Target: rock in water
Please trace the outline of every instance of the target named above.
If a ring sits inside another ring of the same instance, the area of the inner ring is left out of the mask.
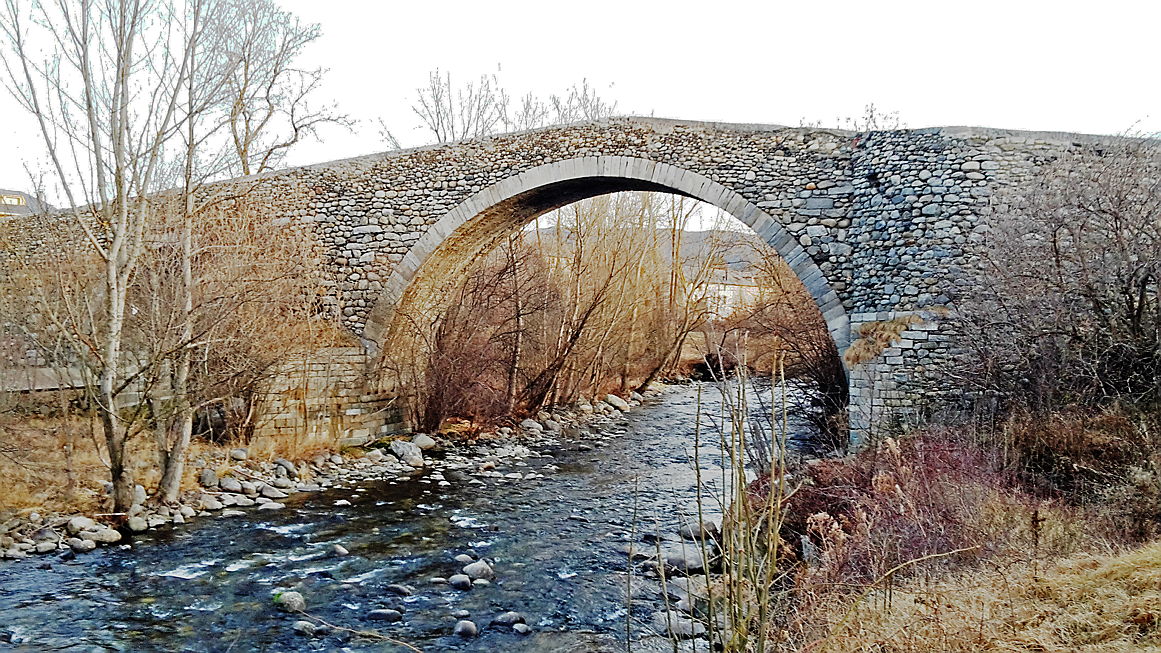
[[[378,621],[384,621],[390,623],[395,623],[401,621],[403,617],[402,613],[393,609],[376,609],[368,612],[366,616],[368,619]]]
[[[303,612],[306,608],[305,599],[301,593],[294,591],[286,591],[276,595],[274,601],[281,608],[289,612]]]
[[[494,571],[487,562],[480,560],[464,566],[462,572],[472,579],[490,579],[494,577]]]
[[[422,450],[428,450],[437,446],[436,440],[425,434],[418,434],[412,438],[412,443],[414,444]]]
[[[516,625],[525,623],[525,618],[521,613],[513,611],[509,611],[499,615],[492,620],[492,624],[495,625],[507,627],[512,627]]]
[[[412,588],[401,584],[389,584],[384,589],[389,592],[401,596],[411,596],[414,591]]]
[[[625,400],[618,396],[613,394],[608,394],[605,398],[606,403],[623,412],[629,411],[630,407],[628,403]]]
[[[519,633],[517,634],[526,635],[532,631],[531,627],[524,623],[517,623],[512,626],[513,631]]]
[[[478,633],[478,629],[475,623],[469,620],[460,620],[455,625],[453,632],[454,635],[465,638],[472,638],[476,637]]]
[[[149,525],[145,518],[140,516],[129,517],[127,522],[127,526],[129,530],[135,533],[143,532],[149,529]]]
[[[521,422],[519,426],[524,429],[536,432],[541,432],[544,428],[540,423],[534,420],[530,419],[526,419]]]
[[[334,555],[341,556],[345,556],[349,554],[349,550],[341,544],[336,543],[332,547],[332,551]]]
[[[707,520],[699,522],[696,520],[682,524],[678,532],[681,537],[688,540],[698,541],[704,538],[717,539],[719,534],[719,530],[715,522]]]
[[[654,627],[661,633],[667,629],[674,636],[680,638],[691,638],[700,636],[706,632],[705,626],[699,621],[692,620],[679,612],[672,610],[667,612],[663,611],[655,613],[653,620]]]
[[[307,621],[299,620],[294,623],[292,627],[295,632],[301,635],[311,637],[315,635],[317,630],[316,626],[312,623]]]
[[[464,574],[456,574],[449,577],[447,581],[450,586],[455,589],[464,591],[469,590],[473,587],[471,578]]]

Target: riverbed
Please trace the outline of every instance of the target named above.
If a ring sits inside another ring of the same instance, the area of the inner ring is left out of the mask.
[[[406,649],[341,630],[372,630],[427,651],[621,651],[628,636],[638,643],[633,650],[671,650],[652,625],[652,616],[663,607],[659,594],[646,579],[630,578],[625,546],[647,534],[671,534],[697,510],[697,477],[700,469],[705,509],[713,513],[725,474],[716,434],[723,401],[715,385],[673,386],[625,414],[563,433],[556,442],[535,448],[534,455],[499,468],[502,477],[447,474],[443,484],[423,473],[407,480],[387,479],[292,496],[283,510],[213,518],[136,536],[129,547],[110,547],[69,560],[34,558],[0,565],[0,646],[31,651],[249,651],[389,651]],[[272,598],[280,591],[300,591],[312,618],[340,627],[311,638],[294,632],[293,623],[304,617],[279,610]],[[496,572],[489,584],[462,591],[432,580],[460,573],[459,554],[486,559]],[[531,631],[526,635],[490,621],[508,610],[521,613]],[[478,637],[464,638],[451,634],[459,619],[471,619],[479,628]],[[370,610],[398,610],[404,618],[396,623],[368,620]],[[702,448],[695,466],[693,449],[700,394]],[[409,585],[413,593],[401,596],[392,585]],[[350,554],[334,555],[336,543]]]

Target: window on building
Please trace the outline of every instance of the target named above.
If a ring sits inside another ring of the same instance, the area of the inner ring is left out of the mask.
[[[5,195],[0,197],[0,201],[4,204],[9,205],[14,205],[19,206],[26,205],[26,201],[24,197],[16,196]]]

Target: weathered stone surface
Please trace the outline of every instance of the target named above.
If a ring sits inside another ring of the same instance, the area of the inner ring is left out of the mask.
[[[941,309],[953,305],[980,264],[974,248],[986,231],[995,190],[1028,186],[1043,165],[1063,154],[1101,147],[1103,137],[972,128],[938,128],[865,132],[638,118],[619,118],[355,158],[268,174],[249,197],[287,227],[312,234],[324,246],[329,307],[343,324],[370,343],[382,343],[400,303],[426,299],[461,273],[481,251],[543,210],[587,197],[623,190],[669,191],[710,202],[749,225],[781,255],[814,298],[840,351],[866,324],[917,315],[930,337],[849,369],[852,433],[867,433],[873,411],[876,420],[918,411],[921,404],[951,394],[936,375],[957,352],[954,326]],[[351,426],[348,441],[367,442],[386,423]],[[342,410],[352,420],[384,403],[349,401]],[[42,243],[45,229],[32,229],[29,242]],[[345,382],[354,384],[359,374],[355,364]]]

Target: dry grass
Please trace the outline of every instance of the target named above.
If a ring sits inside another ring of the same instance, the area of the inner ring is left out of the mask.
[[[106,451],[99,425],[79,416],[55,417],[2,416],[0,421],[0,477],[4,483],[4,491],[0,493],[0,517],[34,511],[95,514],[110,509],[102,486],[109,476]],[[295,461],[308,459],[321,452],[336,450],[336,439],[329,435],[318,434],[284,438],[258,437],[247,445],[251,460],[272,460],[280,457]],[[135,482],[152,491],[160,479],[155,443],[150,434],[137,434],[129,443],[132,476]],[[226,460],[225,451],[236,445],[217,445],[195,440],[187,453],[187,461],[209,460]],[[197,465],[187,463],[183,480],[183,489],[196,488]],[[228,468],[224,466],[217,470],[223,472]]]
[[[829,637],[808,648],[813,651],[1129,651],[1161,650],[1161,543],[1155,543],[1118,555],[1080,554],[1047,566],[1025,561],[1002,567],[965,571],[934,582],[913,581],[894,590],[889,600],[884,593],[865,596]]]

